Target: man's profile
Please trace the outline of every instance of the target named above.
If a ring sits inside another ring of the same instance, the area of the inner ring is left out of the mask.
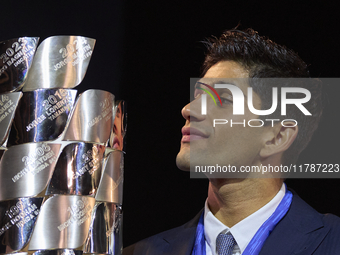
[[[306,147],[318,125],[322,112],[321,83],[315,82],[297,86],[305,86],[312,95],[307,105],[312,116],[305,116],[298,107],[287,107],[287,121],[284,126],[281,122],[270,122],[258,128],[247,125],[229,127],[213,124],[216,119],[232,119],[235,124],[258,119],[262,124],[264,117],[255,114],[245,106],[243,115],[233,115],[233,98],[226,88],[217,91],[221,101],[220,107],[213,100],[203,96],[207,93],[204,86],[211,87],[225,79],[233,81],[233,85],[242,91],[245,98],[251,96],[254,109],[270,109],[272,104],[271,97],[272,90],[259,80],[263,78],[309,78],[307,66],[296,53],[261,36],[251,28],[244,31],[232,30],[224,32],[220,38],[211,39],[208,43],[208,51],[204,64],[204,74],[195,87],[195,99],[183,108],[182,114],[186,121],[182,131],[181,148],[176,159],[177,167],[188,172],[193,165],[231,165],[238,169],[247,166],[279,166],[283,164],[294,164],[302,150]],[[340,217],[320,214],[303,201],[297,194],[287,188],[282,177],[270,178],[233,178],[225,174],[221,177],[207,174],[209,181],[208,196],[203,210],[193,219],[184,225],[148,238],[125,249],[124,254],[158,255],[163,254],[204,254],[208,255],[235,254],[340,254]],[[203,97],[208,109],[207,114],[202,114],[202,103]],[[270,119],[279,119],[280,109],[271,114]],[[283,83],[282,87],[294,85]]]

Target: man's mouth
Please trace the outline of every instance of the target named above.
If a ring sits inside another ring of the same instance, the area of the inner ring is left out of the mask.
[[[207,135],[201,131],[195,128],[189,127],[184,127],[183,126],[182,131],[183,136],[181,142],[185,142],[183,143],[189,142],[194,140],[198,140],[203,139],[208,137],[208,135]]]
[[[123,149],[121,148],[120,148],[120,144],[119,140],[117,136],[115,136],[113,142],[113,148],[116,149]]]

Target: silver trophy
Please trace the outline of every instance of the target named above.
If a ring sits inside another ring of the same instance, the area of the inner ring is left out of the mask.
[[[0,66],[0,78],[11,77],[11,85],[0,82],[0,88],[4,84],[0,98],[0,134],[1,138],[0,159],[0,254],[73,255],[80,255],[84,253],[122,255],[122,213],[124,136],[126,131],[126,115],[123,101],[116,102],[113,94],[100,90],[88,90],[77,96],[77,92],[74,88],[83,81],[93,50],[95,39],[78,36],[55,36],[46,39],[39,45],[33,60],[37,38],[13,39],[0,44],[0,49],[11,55],[10,45],[16,46],[16,42],[23,42],[19,46],[26,49],[25,61]],[[19,73],[25,72],[24,76]]]

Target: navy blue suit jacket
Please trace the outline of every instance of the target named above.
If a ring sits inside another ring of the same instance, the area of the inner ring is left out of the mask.
[[[293,192],[293,199],[289,210],[282,220],[276,226],[265,242],[261,250],[260,255],[289,255],[293,254],[308,255],[340,255],[340,218],[331,214],[320,214],[300,198],[297,194]],[[123,255],[191,255],[197,226],[202,210],[196,217],[184,225],[161,233],[143,240],[135,244],[124,249]]]

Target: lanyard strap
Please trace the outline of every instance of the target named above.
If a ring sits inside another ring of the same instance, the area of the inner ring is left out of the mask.
[[[203,211],[199,219],[199,220],[196,231],[195,238],[195,243],[193,248],[192,255],[206,255],[205,239],[204,232],[204,211]]]
[[[254,236],[247,246],[245,250],[242,254],[245,255],[258,255],[264,243],[270,234],[277,224],[285,215],[289,209],[291,204],[293,195],[286,187],[286,193],[282,200],[272,215],[263,223]]]
[[[265,241],[274,228],[277,224],[284,216],[287,212],[291,204],[293,195],[286,187],[286,193],[278,206],[274,212],[261,226],[256,233],[247,246],[245,250],[242,254],[245,255],[258,255]],[[192,255],[206,255],[206,251],[204,231],[204,210],[199,219],[196,231],[195,238],[195,243],[193,248]]]

